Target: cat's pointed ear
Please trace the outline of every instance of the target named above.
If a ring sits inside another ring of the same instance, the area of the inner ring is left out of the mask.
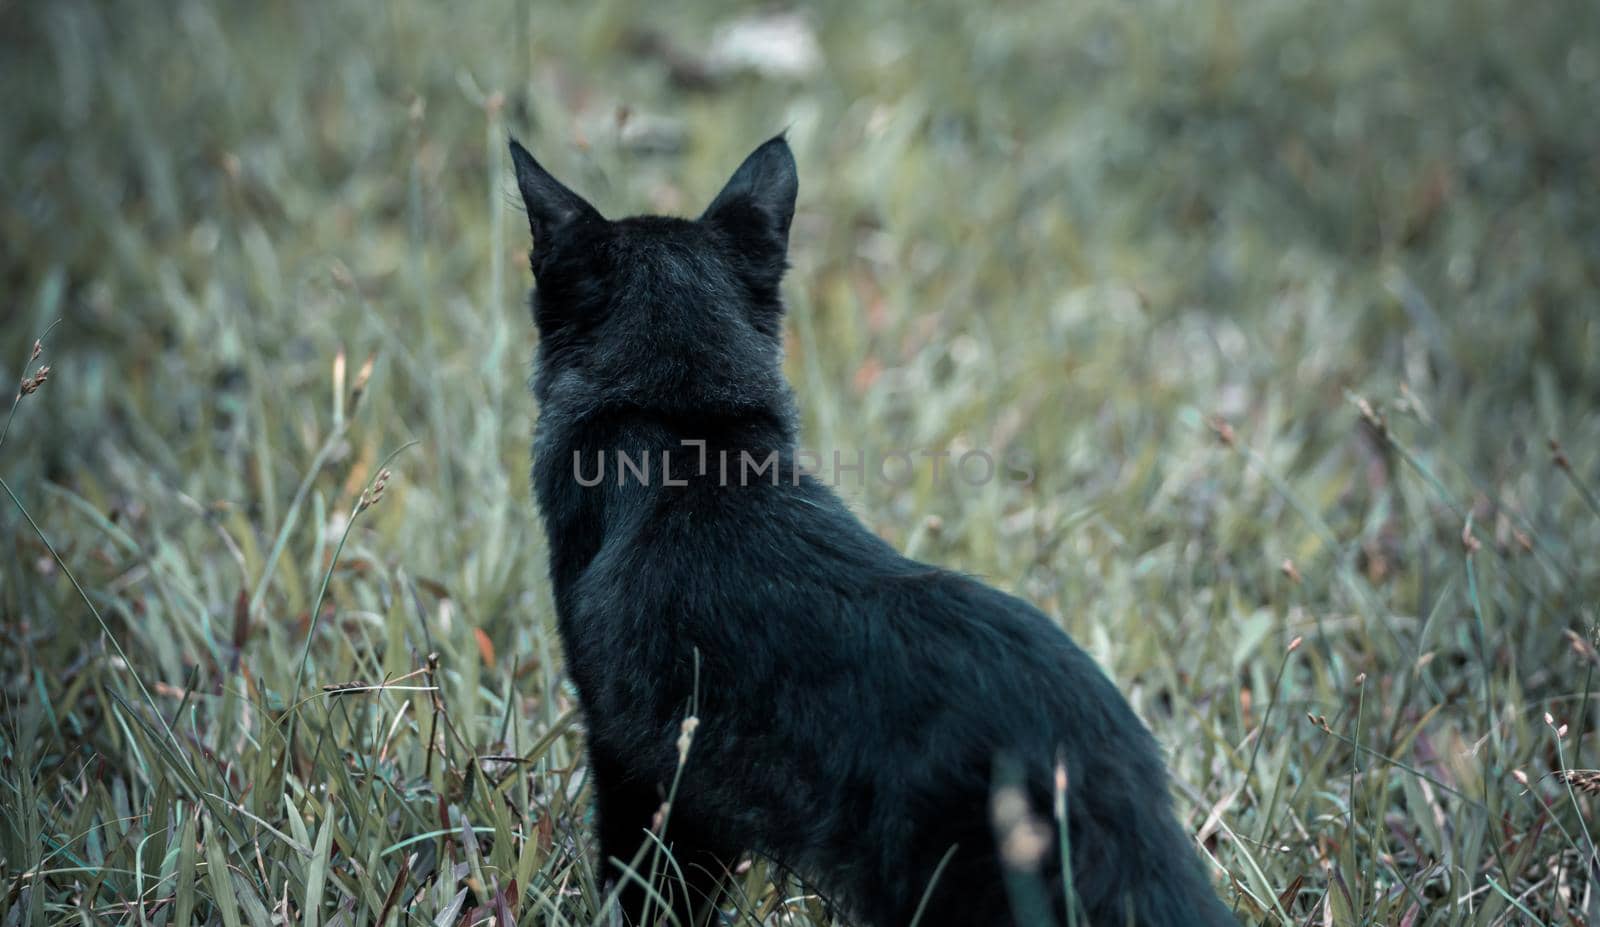
[[[774,236],[780,251],[786,250],[789,231],[794,214],[798,185],[796,163],[785,138],[780,135],[763,144],[747,157],[704,213],[702,220],[721,224],[737,232],[750,230],[752,222]]]
[[[578,221],[602,220],[600,214],[585,200],[562,184],[546,171],[514,137],[509,143],[518,185],[527,213],[531,230],[537,247],[545,246]]]

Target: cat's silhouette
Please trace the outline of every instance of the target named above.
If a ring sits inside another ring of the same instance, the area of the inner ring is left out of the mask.
[[[905,558],[857,521],[827,486],[797,471],[795,405],[781,368],[783,304],[779,292],[798,187],[795,159],[781,136],[756,149],[697,220],[646,216],[611,221],[550,175],[514,140],[512,154],[532,233],[533,315],[540,335],[534,389],[539,405],[533,472],[566,661],[586,718],[601,859],[629,923],[641,924],[648,906],[685,924],[706,922],[727,866],[754,851],[812,882],[847,921],[877,927],[930,926],[1068,924],[1067,892],[1053,807],[1063,782],[1076,923],[1107,927],[1235,924],[1203,874],[1196,849],[1172,816],[1164,767],[1152,737],[1099,667],[1037,608],[967,577]],[[656,891],[673,901],[666,912],[616,862],[659,871]],[[671,865],[657,851],[651,828],[671,851]]]

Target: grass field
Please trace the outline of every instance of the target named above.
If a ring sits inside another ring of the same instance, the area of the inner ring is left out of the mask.
[[[1209,855],[1218,889],[1250,924],[1600,924],[1595,681],[1600,560],[1600,5],[1584,0],[1001,3],[822,0],[804,14],[819,57],[780,74],[725,70],[734,4],[1,3],[0,371],[16,379],[50,366],[0,438],[0,748],[0,924],[594,923],[606,901],[594,878],[580,721],[562,667],[527,474],[530,427],[527,238],[503,146],[512,131],[606,213],[698,210],[753,145],[787,126],[803,178],[792,246],[788,364],[813,448],[1007,449],[1035,461],[1033,484],[869,483],[846,495],[867,524],[922,558],[974,573],[1040,604],[1104,664],[1169,751],[1180,813]],[[740,876],[737,923],[830,924],[819,901],[756,863]]]

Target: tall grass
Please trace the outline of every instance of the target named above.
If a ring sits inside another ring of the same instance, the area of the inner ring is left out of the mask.
[[[0,922],[594,923],[608,902],[595,868],[580,720],[562,668],[526,472],[531,421],[524,231],[500,147],[512,130],[607,213],[697,210],[753,144],[787,125],[803,174],[789,282],[789,365],[813,448],[1017,451],[1033,460],[1033,483],[870,482],[845,494],[874,529],[927,559],[975,573],[1038,602],[1102,661],[1170,752],[1179,806],[1223,895],[1253,924],[1562,924],[1600,920],[1593,837],[1600,462],[1599,197],[1600,6],[1558,2],[1073,4],[823,3],[807,8],[825,63],[810,76],[704,78],[694,67],[732,5],[539,4],[103,4],[66,0],[4,7],[0,359],[43,353],[5,376],[49,375],[17,401],[0,448],[0,648]],[[830,924],[816,893],[755,860],[735,874],[729,913],[740,923]],[[676,864],[664,851],[631,863],[645,875]]]

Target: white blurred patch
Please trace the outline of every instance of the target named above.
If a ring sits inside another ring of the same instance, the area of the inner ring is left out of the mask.
[[[767,78],[783,79],[803,78],[817,71],[822,66],[822,54],[815,32],[804,16],[794,12],[770,12],[742,16],[719,26],[714,33],[706,62],[709,70],[724,74],[751,70]]]

